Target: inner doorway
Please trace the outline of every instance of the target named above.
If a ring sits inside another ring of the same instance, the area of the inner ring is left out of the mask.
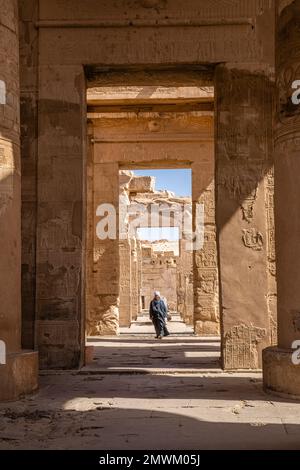
[[[149,306],[155,291],[159,291],[162,298],[167,307],[170,330],[173,334],[186,333],[193,333],[193,251],[188,247],[185,238],[188,234],[192,239],[192,226],[191,169],[153,169],[149,170],[120,170],[120,213],[124,214],[121,219],[126,220],[125,235],[120,241],[120,334],[141,333],[153,334],[153,327],[149,319]]]
[[[137,240],[132,244],[123,227],[127,216],[119,203],[121,186],[132,180],[132,184],[140,184],[143,178],[152,178],[144,171],[187,169],[192,175],[190,201],[191,210],[186,214],[192,226],[192,236],[182,237],[188,248],[179,246],[179,255],[160,256],[150,247],[148,261],[156,263],[159,270],[161,261],[168,261],[174,272],[175,264],[182,262],[183,253],[190,253],[192,269],[183,282],[176,279],[176,286],[187,287],[186,283],[192,286],[192,299],[189,304],[177,295],[174,307],[183,324],[190,328],[189,334],[205,338],[205,344],[218,339],[220,329],[219,312],[218,278],[214,199],[214,159],[213,86],[176,86],[165,83],[164,85],[120,86],[100,86],[88,91],[88,118],[89,140],[88,167],[88,197],[87,276],[88,282],[86,299],[87,313],[87,334],[91,343],[96,337],[96,343],[106,347],[106,353],[115,348],[102,337],[114,337],[111,341],[120,350],[120,341],[125,341],[125,328],[129,329],[147,307],[149,293],[141,291],[131,284],[138,285],[138,259],[137,252],[141,247],[141,240]],[[184,344],[180,356],[192,358],[196,352],[187,355]],[[129,172],[145,172],[133,180]],[[130,194],[142,192],[131,187]],[[219,344],[212,346],[214,352],[219,350]],[[196,340],[198,352],[203,349]],[[180,302],[183,309],[187,312],[179,312]],[[139,228],[144,228],[141,222]]]

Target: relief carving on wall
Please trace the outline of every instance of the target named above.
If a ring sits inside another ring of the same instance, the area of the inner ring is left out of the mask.
[[[261,233],[254,228],[253,227],[248,229],[243,229],[243,234],[242,239],[245,246],[253,250],[257,251],[261,251],[263,247],[263,237]]]
[[[233,368],[240,369],[246,368],[255,369],[259,367],[259,363],[258,345],[266,336],[267,332],[265,328],[262,328],[241,324],[233,327],[226,333],[225,338],[224,358],[225,368],[229,369]]]

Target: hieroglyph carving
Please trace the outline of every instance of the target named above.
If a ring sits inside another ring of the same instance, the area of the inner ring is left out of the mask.
[[[241,324],[231,328],[225,335],[225,340],[224,361],[226,369],[242,369],[247,368],[254,369],[259,367],[258,355],[258,351],[257,347],[259,342],[265,337],[267,333],[266,329],[253,326],[249,326]]]
[[[257,251],[261,251],[263,247],[263,237],[261,233],[254,228],[251,228],[247,229],[243,229],[243,234],[242,239],[245,246],[253,250]]]

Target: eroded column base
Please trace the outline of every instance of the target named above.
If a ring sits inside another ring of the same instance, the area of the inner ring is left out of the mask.
[[[108,324],[104,322],[94,321],[96,322],[90,321],[89,322],[87,329],[87,336],[118,336],[119,334],[119,326],[116,326]]]
[[[195,334],[201,336],[218,336],[220,333],[220,331],[218,323],[210,321],[205,321],[197,320],[195,323],[194,328]]]
[[[269,347],[263,350],[263,385],[266,392],[275,394],[284,397],[295,399],[300,399],[300,364],[298,365],[293,364],[292,359],[293,350],[281,349],[277,347]]]
[[[38,388],[38,353],[34,351],[29,351],[26,350],[14,353],[8,353],[6,359],[6,365],[0,365],[0,401],[10,401],[19,399],[22,395],[31,393]]]

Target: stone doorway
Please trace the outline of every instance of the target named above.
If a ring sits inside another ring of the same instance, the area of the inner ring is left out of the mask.
[[[194,331],[193,322],[194,313],[193,294],[193,250],[189,249],[187,237],[192,238],[192,209],[191,186],[191,169],[154,169],[144,170],[120,170],[120,213],[124,222],[124,236],[120,241],[120,289],[119,322],[121,334],[153,334],[153,326],[149,319],[149,306],[153,296],[153,292],[159,290],[168,308],[169,316],[169,329],[172,334],[188,333],[192,335]]]
[[[36,312],[34,331],[42,368],[71,368],[81,365],[85,344],[85,325],[89,334],[117,335],[119,326],[120,278],[119,243],[97,238],[96,227],[103,216],[95,212],[103,202],[118,208],[120,170],[142,167],[161,168],[167,163],[168,168],[192,168],[192,204],[205,204],[205,233],[203,250],[194,250],[193,271],[194,291],[194,327],[197,335],[214,334],[216,322],[211,320],[216,314],[210,303],[219,286],[220,300],[222,363],[223,369],[255,369],[261,367],[261,351],[276,340],[274,232],[272,204],[273,183],[270,138],[270,120],[265,119],[271,104],[270,90],[263,79],[226,66],[205,67],[189,65],[152,68],[84,67],[85,81],[79,92],[85,93],[87,83],[88,125],[85,133],[86,106],[85,96],[80,102],[81,114],[76,111],[76,138],[72,140],[79,154],[77,160],[61,158],[54,165],[63,163],[63,172],[57,167],[49,180],[45,178],[44,163],[38,166],[40,189],[38,210],[37,253]],[[40,151],[51,142],[51,149],[56,147],[56,132],[63,115],[58,111],[49,125],[52,132],[48,139],[45,131],[39,139]],[[71,154],[67,137],[60,152]],[[44,204],[46,187],[55,200]],[[41,120],[41,129],[47,129],[48,121]],[[57,203],[66,197],[68,204]],[[67,192],[60,195],[61,187]],[[186,88],[191,95],[187,99]],[[248,129],[254,130],[249,137]],[[116,210],[115,219],[120,219]]]
[[[88,193],[87,277],[87,333],[93,335],[118,334],[120,326],[129,326],[130,320],[123,315],[120,307],[121,266],[126,266],[121,258],[130,249],[127,238],[122,236],[120,222],[124,220],[124,215],[114,210],[119,204],[119,171],[123,172],[121,185],[126,185],[126,171],[135,168],[188,168],[192,170],[193,177],[192,186],[191,215],[193,222],[194,240],[186,238],[181,247],[181,253],[186,250],[185,244],[189,245],[193,260],[193,282],[197,285],[193,292],[193,324],[196,335],[213,335],[219,333],[219,311],[215,213],[214,177],[215,169],[214,161],[213,86],[188,86],[138,86],[94,87],[88,91],[89,120]],[[99,237],[97,233],[97,226],[103,228],[106,223],[107,234]],[[135,301],[127,289],[125,280],[124,289],[128,297],[127,302],[131,304]],[[104,218],[110,216],[115,220],[111,225]],[[195,224],[196,218],[202,218],[202,224]],[[139,180],[135,179],[132,184],[139,184]],[[121,246],[121,256],[119,239],[123,239]]]

